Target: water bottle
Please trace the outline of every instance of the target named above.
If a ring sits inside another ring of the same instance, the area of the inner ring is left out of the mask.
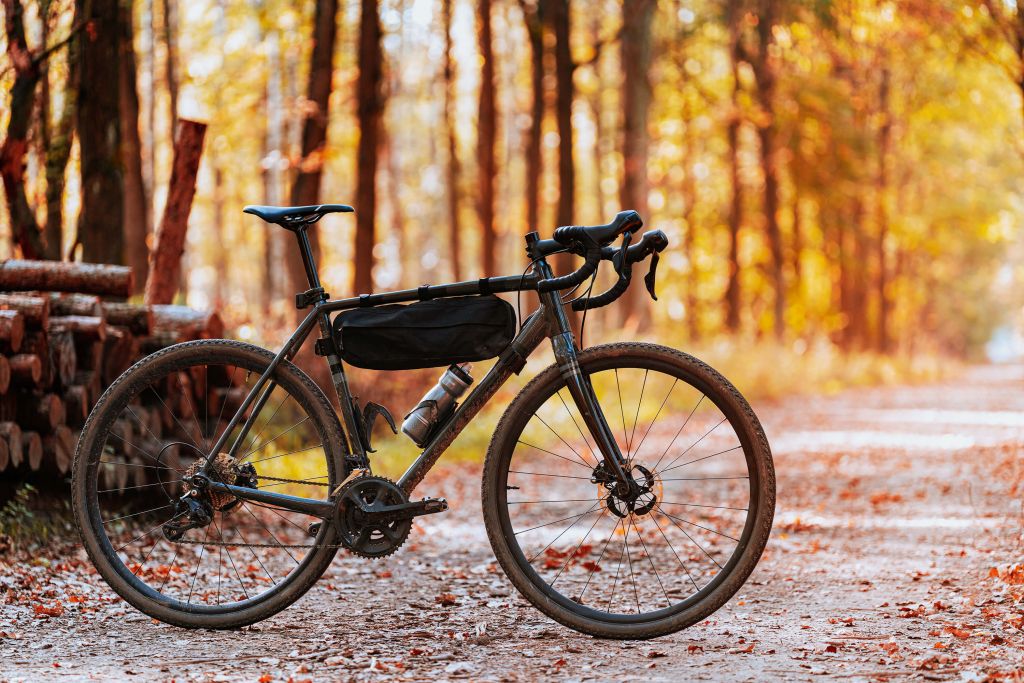
[[[431,390],[426,393],[414,409],[406,415],[402,425],[402,431],[420,447],[424,446],[435,425],[441,419],[447,416],[454,408],[457,400],[474,381],[470,373],[471,364],[467,363],[450,366]]]

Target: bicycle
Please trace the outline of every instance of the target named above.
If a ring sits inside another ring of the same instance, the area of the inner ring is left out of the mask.
[[[498,564],[521,594],[547,616],[577,631],[607,638],[644,639],[672,633],[707,618],[731,598],[752,572],[767,542],[774,512],[775,476],[768,442],[755,414],[737,390],[710,366],[678,350],[635,341],[579,349],[567,313],[609,305],[629,289],[634,264],[651,258],[645,285],[655,300],[656,265],[669,239],[659,230],[632,241],[643,222],[634,211],[622,212],[608,225],[560,227],[549,240],[525,236],[530,266],[521,274],[331,300],[321,284],[306,230],[327,214],[353,211],[343,204],[303,207],[245,207],[246,212],[295,233],[310,288],[295,298],[307,315],[277,353],[241,341],[204,339],[170,346],[137,362],[105,391],[88,418],[76,451],[73,473],[73,510],[88,555],[103,578],[128,603],[158,620],[188,628],[235,628],[263,620],[293,603],[317,581],[340,548],[369,559],[391,555],[408,537],[414,518],[447,510],[443,498],[411,499],[414,489],[461,431],[546,338],[552,345],[556,362],[535,376],[505,409],[486,453],[482,479],[483,521]],[[454,365],[402,424],[423,450],[396,483],[371,473],[372,434],[378,416],[397,434],[395,422],[385,407],[351,396],[343,362],[354,363],[358,354],[376,358],[365,365],[446,365],[446,354],[498,358],[461,404],[454,400],[474,381],[465,365]],[[340,405],[341,421],[323,391],[291,361],[316,327],[315,353],[326,358]],[[518,326],[506,330],[504,292],[537,292],[540,306]],[[584,265],[567,275],[555,278],[546,258],[562,251],[584,257]],[[619,276],[609,291],[590,297],[599,265],[610,261]],[[121,467],[131,469],[127,487],[105,485]],[[569,301],[563,293],[588,282],[590,289]],[[503,332],[478,333],[496,316]],[[398,341],[380,349],[381,329]],[[371,322],[397,318],[397,328]],[[428,339],[442,340],[424,351]]]

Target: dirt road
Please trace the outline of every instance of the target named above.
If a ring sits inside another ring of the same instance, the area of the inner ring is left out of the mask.
[[[234,632],[189,632],[153,622],[112,597],[73,547],[61,561],[40,557],[33,566],[0,557],[0,680],[498,680],[979,680],[1024,678],[1024,574],[1021,539],[1024,463],[1024,366],[978,367],[942,385],[850,391],[830,398],[801,398],[756,406],[774,449],[779,488],[775,531],[761,564],[743,590],[710,620],[674,636],[641,643],[606,642],[580,636],[546,619],[517,596],[497,569],[481,523],[477,471],[439,472],[421,490],[453,501],[454,510],[418,524],[408,546],[384,563],[341,555],[315,589],[289,610],[258,626]],[[454,604],[439,604],[440,594],[454,595]]]

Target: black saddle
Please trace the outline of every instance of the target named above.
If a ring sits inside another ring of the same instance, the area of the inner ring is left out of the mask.
[[[291,230],[317,222],[325,215],[332,213],[346,213],[355,211],[351,206],[339,204],[321,204],[317,205],[290,207],[282,207],[251,205],[244,207],[243,212],[254,215],[269,223],[278,225]]]

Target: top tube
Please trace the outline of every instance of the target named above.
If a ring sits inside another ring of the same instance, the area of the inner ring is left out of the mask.
[[[317,310],[322,313],[327,313],[359,307],[369,307],[386,304],[459,296],[483,295],[515,291],[529,291],[536,290],[537,282],[541,279],[535,272],[522,276],[501,276],[441,285],[425,285],[418,288],[371,294],[363,294],[356,297],[326,301],[318,306]]]

